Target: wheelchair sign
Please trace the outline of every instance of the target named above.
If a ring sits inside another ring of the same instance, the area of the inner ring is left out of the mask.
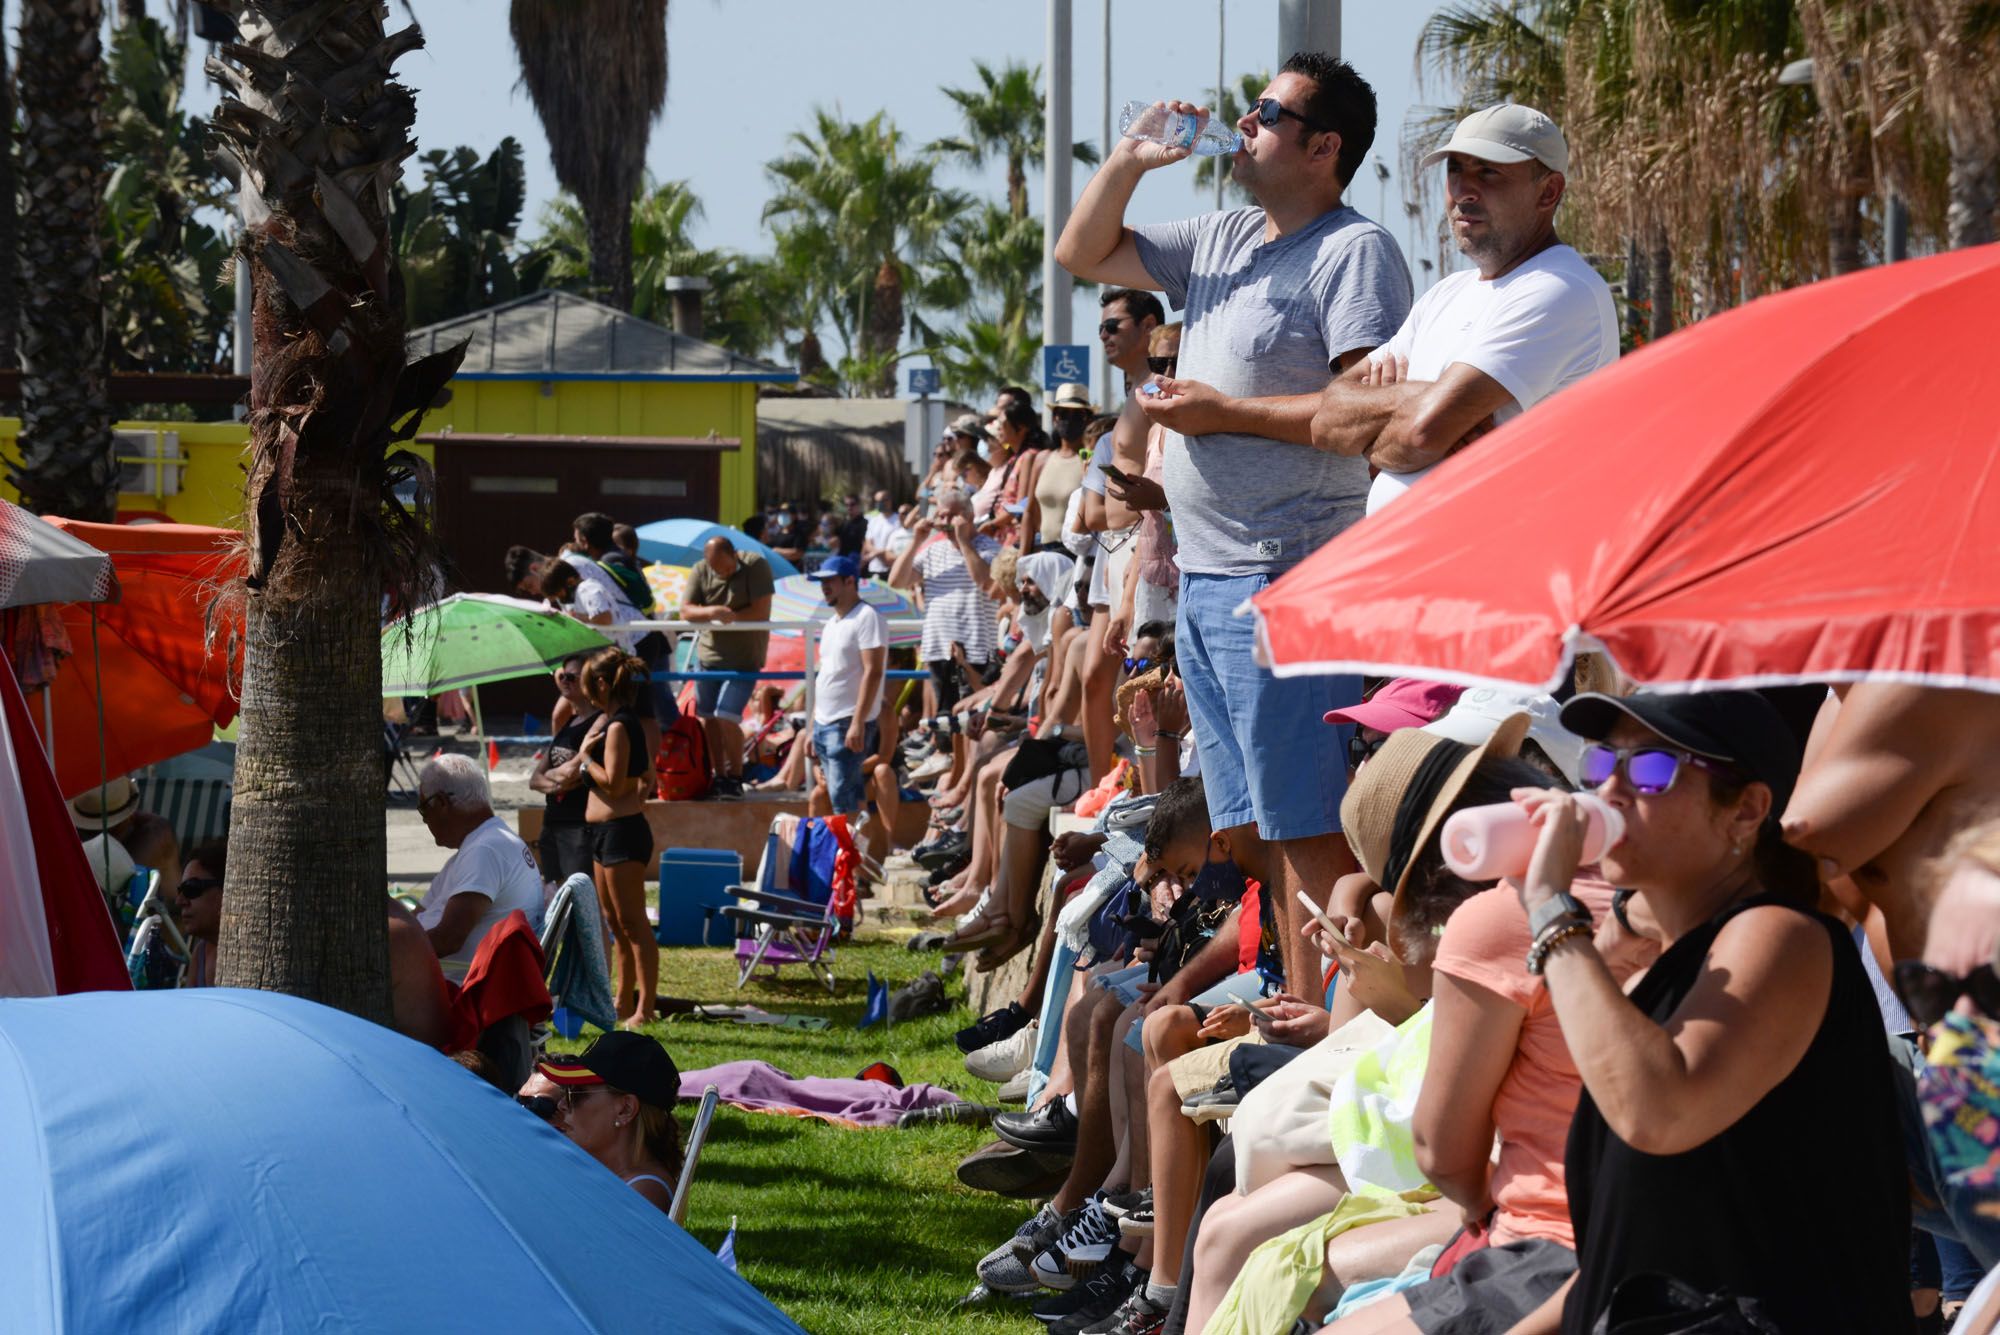
[[[1077,383],[1089,387],[1090,354],[1087,345],[1049,345],[1043,349],[1044,392],[1052,392],[1064,383]]]

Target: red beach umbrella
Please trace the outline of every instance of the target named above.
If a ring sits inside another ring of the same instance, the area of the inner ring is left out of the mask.
[[[1279,674],[1350,671],[1553,687],[1577,651],[1603,650],[1629,678],[1663,689],[1876,679],[2000,691],[2000,363],[1988,341],[2000,298],[2000,244],[1882,267],[1775,295],[1712,318],[1621,361],[1510,422],[1442,466],[1403,498],[1342,534],[1254,599],[1262,649]]]

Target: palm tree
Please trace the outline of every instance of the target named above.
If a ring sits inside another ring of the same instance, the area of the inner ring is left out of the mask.
[[[1268,70],[1239,75],[1236,85],[1215,90],[1211,109],[1214,121],[1233,126],[1272,81]],[[1197,157],[1194,161],[1194,183],[1198,189],[1212,189],[1217,172],[1221,173],[1228,190],[1241,200],[1248,202],[1248,193],[1234,182],[1232,172],[1233,157],[1229,155]]]
[[[813,131],[790,136],[793,152],[766,165],[776,191],[762,213],[766,223],[777,220],[776,248],[781,261],[811,276],[854,365],[874,368],[872,386],[881,394],[893,393],[895,353],[905,330],[906,299],[921,283],[920,267],[937,256],[948,223],[971,206],[966,195],[937,187],[931,153],[903,154],[901,133],[880,112],[863,122],[848,122],[823,109],[816,111]]]
[[[7,66],[7,54],[4,41],[0,41],[0,367],[18,367],[17,340],[20,316],[17,174],[15,160],[15,113],[12,76]]]
[[[483,160],[472,147],[433,150],[420,158],[425,181],[415,191],[399,185],[393,195],[391,238],[404,279],[406,320],[418,328],[482,309],[540,287],[540,270],[533,255],[514,257],[513,250],[525,202],[526,184],[522,147],[508,136]]]
[[[560,184],[581,202],[589,227],[593,296],[621,309],[629,309],[631,301],[630,207],[642,181],[649,130],[664,106],[668,69],[666,32],[667,0],[511,0],[510,29],[526,85],[549,142],[552,163]]]
[[[946,88],[942,90],[959,108],[965,131],[964,136],[937,140],[928,147],[934,152],[955,157],[974,169],[983,169],[989,160],[997,157],[1005,163],[1008,211],[1017,220],[1028,217],[1026,170],[1045,163],[1045,99],[1041,87],[1041,69],[1010,60],[996,72],[983,61],[973,62],[981,85],[974,89]],[[1074,159],[1092,166],[1099,160],[1096,148],[1086,140],[1072,145]]]
[[[100,286],[101,248],[98,213],[105,173],[100,114],[103,86],[100,52],[101,0],[24,0],[19,31],[18,87],[21,117],[20,181],[34,226],[20,230],[21,312],[19,347],[22,404],[21,462],[12,479],[29,509],[106,523],[115,517],[118,483],[109,408]]]
[[[249,404],[241,708],[218,982],[301,995],[386,1023],[391,1013],[382,880],[386,843],[380,803],[381,618],[435,592],[438,566],[424,507],[429,471],[393,443],[408,439],[463,357],[463,345],[406,365],[403,285],[389,236],[391,191],[413,146],[414,95],[390,77],[392,62],[423,44],[415,26],[385,36],[386,5],[302,0],[228,0],[243,36],[206,65],[225,90],[213,124],[240,171],[244,254],[252,265],[254,349]],[[415,480],[420,501],[413,513],[398,504],[395,488]]]

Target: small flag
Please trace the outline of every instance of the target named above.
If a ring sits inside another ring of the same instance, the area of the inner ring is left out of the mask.
[[[862,1018],[856,1028],[866,1028],[877,1022],[888,1020],[889,993],[886,985],[876,978],[871,969],[867,976],[867,999]]]
[[[738,1271],[735,1251],[737,1232],[737,1216],[732,1215],[730,1230],[716,1252],[717,1259],[733,1273]]]

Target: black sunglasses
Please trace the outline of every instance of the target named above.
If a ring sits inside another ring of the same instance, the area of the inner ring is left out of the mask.
[[[1391,734],[1383,733],[1372,738],[1364,737],[1362,729],[1357,726],[1347,745],[1350,768],[1358,769],[1361,765],[1374,756],[1386,743]]]
[[[1164,376],[1173,374],[1177,365],[1177,356],[1155,357],[1146,358],[1150,373]]]
[[[215,878],[188,878],[181,881],[178,888],[179,892],[183,897],[191,899],[196,898],[210,891],[222,888],[224,882]]]
[[[1111,317],[1102,321],[1098,327],[1099,336],[1108,336],[1115,335],[1123,324],[1133,317]]]
[[[1920,961],[1897,961],[1893,969],[1893,988],[1914,1022],[1925,1028],[1933,1027],[1951,1011],[1961,996],[1970,995],[1978,1008],[1989,1016],[2000,1017],[2000,979],[1991,965],[1982,965],[1962,976],[1951,975]]]
[[[1259,124],[1265,128],[1274,128],[1281,118],[1288,117],[1298,121],[1313,132],[1324,132],[1327,128],[1316,123],[1303,116],[1284,107],[1274,98],[1265,97],[1256,100],[1250,109],[1256,114]]]
[[[560,1109],[556,1100],[543,1095],[527,1096],[516,1095],[516,1101],[522,1106],[544,1121],[551,1121]]]

